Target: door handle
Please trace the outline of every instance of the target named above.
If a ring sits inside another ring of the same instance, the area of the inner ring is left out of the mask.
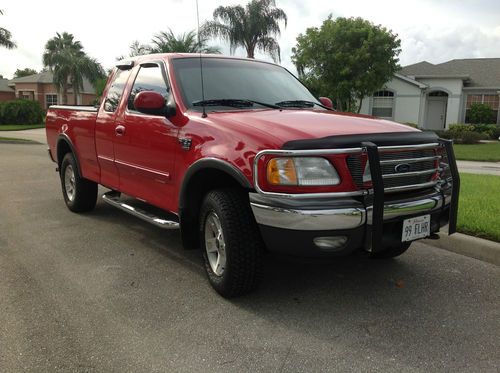
[[[115,127],[115,132],[116,136],[123,136],[125,133],[125,127],[123,125],[119,125]]]

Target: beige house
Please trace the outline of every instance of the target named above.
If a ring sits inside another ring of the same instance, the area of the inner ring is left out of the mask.
[[[368,114],[404,123],[406,122],[418,124],[420,128],[439,130],[447,129],[453,123],[469,123],[468,112],[473,103],[482,103],[490,106],[492,115],[489,122],[500,124],[500,58],[474,58],[472,59],[457,59],[439,64],[432,64],[425,61],[404,67],[387,83],[383,89],[364,99],[361,108],[361,113]]]
[[[53,83],[53,73],[46,71],[37,74],[13,79],[8,82],[8,86],[13,90],[16,98],[39,101],[43,108],[46,109],[51,105],[62,104],[62,99],[57,87]],[[91,83],[86,79],[83,80],[83,88],[79,94],[75,97],[72,87],[68,91],[68,104],[73,105],[91,105],[96,98],[95,90]]]

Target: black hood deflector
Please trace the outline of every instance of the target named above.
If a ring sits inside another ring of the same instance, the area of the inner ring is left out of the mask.
[[[289,150],[324,149],[332,149],[346,147],[361,147],[363,142],[371,142],[379,146],[414,145],[414,144],[437,143],[439,138],[434,132],[426,131],[424,132],[401,132],[381,133],[365,134],[345,135],[331,136],[320,138],[288,141],[283,145],[282,149]]]

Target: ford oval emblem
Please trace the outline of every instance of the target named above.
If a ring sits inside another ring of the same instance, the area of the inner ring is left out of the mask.
[[[398,173],[405,173],[410,171],[410,165],[406,163],[400,163],[402,164],[397,164],[394,168],[395,172]]]

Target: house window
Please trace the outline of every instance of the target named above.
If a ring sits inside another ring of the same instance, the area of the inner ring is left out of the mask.
[[[382,90],[374,93],[373,98],[372,115],[377,117],[393,119],[394,97],[394,92],[386,90]]]
[[[497,121],[498,112],[500,104],[500,96],[497,94],[470,94],[467,96],[466,109],[466,115],[465,122],[468,123],[470,122],[469,114],[469,110],[472,104],[476,104],[476,103],[488,105],[491,109],[491,117],[489,123],[496,123]]]
[[[57,105],[57,95],[55,94],[50,94],[46,95],[46,107],[48,108],[52,105]]]

